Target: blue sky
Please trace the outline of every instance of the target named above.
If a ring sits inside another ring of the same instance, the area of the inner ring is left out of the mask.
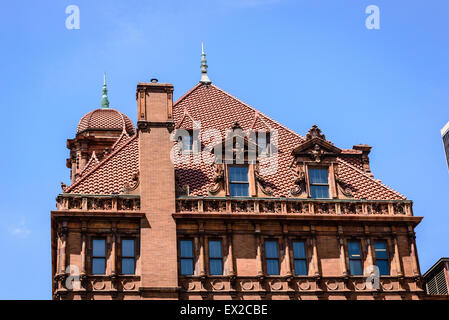
[[[344,149],[363,142],[373,146],[371,164],[374,175],[414,201],[414,214],[425,218],[416,230],[421,272],[426,271],[438,258],[449,255],[447,248],[449,177],[439,130],[449,119],[449,49],[447,17],[448,1],[314,0],[304,1],[282,0],[136,1],[41,0],[37,1],[2,1],[0,12],[0,103],[2,110],[0,133],[2,137],[0,223],[1,274],[0,299],[51,299],[50,238],[50,210],[55,209],[55,197],[60,191],[60,181],[69,182],[69,170],[64,166],[68,154],[66,139],[74,137],[77,123],[84,114],[100,106],[103,71],[107,71],[110,105],[136,119],[135,89],[137,82],[154,78],[175,84],[175,99],[199,82],[201,41],[205,41],[210,77],[215,84],[303,135],[314,124],[318,124],[328,139]],[[376,4],[380,9],[380,30],[368,30],[365,26],[365,7]],[[66,7],[73,4],[80,7],[80,30],[69,30],[65,28]]]

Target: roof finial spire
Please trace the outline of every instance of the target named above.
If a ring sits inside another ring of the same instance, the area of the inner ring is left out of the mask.
[[[208,68],[207,64],[206,55],[204,51],[204,45],[202,42],[202,46],[201,63],[201,78],[200,82],[204,84],[211,84],[211,80],[209,78],[207,74],[207,68]]]
[[[101,107],[104,108],[109,108],[109,103],[107,95],[108,92],[106,82],[106,75],[104,72],[104,82],[103,86],[102,93]]]

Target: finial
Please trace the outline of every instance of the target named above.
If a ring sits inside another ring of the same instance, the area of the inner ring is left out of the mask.
[[[104,72],[104,82],[103,86],[102,93],[101,107],[104,108],[109,108],[109,103],[107,95],[108,90],[107,92],[106,78],[106,74]]]
[[[210,84],[211,82],[207,74],[207,68],[208,68],[207,64],[206,55],[204,51],[204,45],[202,42],[202,46],[201,63],[201,78],[200,82],[204,84]]]

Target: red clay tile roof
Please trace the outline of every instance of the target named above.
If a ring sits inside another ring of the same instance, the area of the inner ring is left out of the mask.
[[[122,193],[125,184],[133,182],[133,176],[139,171],[139,156],[137,135],[135,135],[120,147],[116,148],[112,153],[78,180],[71,186],[64,190],[65,193],[86,194],[103,194]]]
[[[173,116],[177,128],[192,129],[193,121],[201,123],[201,130],[212,128],[220,130],[223,138],[226,130],[231,128],[237,121],[244,131],[248,129],[265,130],[269,128],[278,130],[278,150],[279,164],[277,173],[263,177],[273,191],[273,197],[290,197],[289,191],[294,185],[294,177],[290,167],[293,160],[292,150],[305,140],[301,136],[273,120],[246,104],[215,86],[198,84],[176,102],[173,107]],[[132,177],[139,170],[138,149],[138,140],[136,135],[126,141],[126,137],[121,135],[112,154],[85,174],[64,192],[71,193],[102,194],[121,193],[125,184],[132,181]],[[339,174],[341,179],[352,191],[355,199],[382,200],[403,200],[405,197],[373,178],[362,170],[361,151],[342,149],[342,158],[337,159],[340,163]],[[194,163],[193,161],[189,164],[175,164],[175,170],[178,177],[180,186],[189,185],[189,195],[194,196],[207,196],[209,187],[213,184],[213,171],[211,166],[204,163]]]
[[[97,129],[104,130],[119,130],[121,131],[125,129],[128,134],[131,135],[135,134],[134,126],[131,120],[124,114],[114,109],[108,109],[97,109],[90,112],[83,116],[79,122],[77,129],[77,134],[87,130],[93,130]]]

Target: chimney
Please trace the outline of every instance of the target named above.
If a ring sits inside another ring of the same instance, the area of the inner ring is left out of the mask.
[[[173,85],[166,83],[158,83],[158,79],[151,79],[151,82],[147,83],[138,83],[136,92],[137,106],[137,115],[138,122],[142,121],[159,123],[164,122],[169,122],[173,121],[172,115],[173,99]]]
[[[371,146],[365,144],[365,145],[360,144],[358,145],[354,145],[353,148],[355,150],[362,151],[362,160],[363,170],[372,177],[373,177],[373,174],[371,172],[369,162],[369,158],[368,156],[372,148]]]
[[[158,83],[156,79],[152,79],[149,83],[138,83],[136,92],[138,121],[139,156],[139,181],[141,210],[145,215],[141,221],[141,288],[144,296],[150,297],[156,292],[165,297],[173,299],[177,297],[178,280],[177,259],[176,225],[172,215],[175,211],[175,188],[174,165],[171,160],[170,153],[173,143],[170,138],[174,125],[172,114],[173,100],[173,84]]]

